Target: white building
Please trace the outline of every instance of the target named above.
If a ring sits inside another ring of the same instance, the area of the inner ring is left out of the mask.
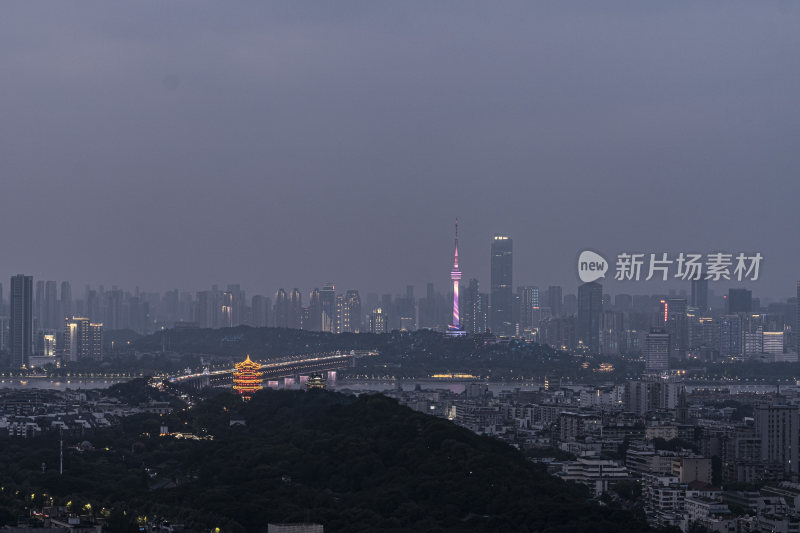
[[[564,463],[562,472],[558,475],[563,479],[587,485],[592,490],[595,496],[599,496],[608,490],[609,484],[621,480],[628,479],[629,475],[627,469],[623,466],[619,465],[616,461],[595,459],[589,459],[579,458],[578,460]]]

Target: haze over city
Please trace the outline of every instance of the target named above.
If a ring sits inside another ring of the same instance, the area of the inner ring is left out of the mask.
[[[800,252],[787,235],[795,226],[799,133],[798,4],[729,2],[720,7],[693,3],[562,2],[543,4],[385,3],[242,3],[235,10],[216,2],[46,3],[6,2],[0,26],[0,154],[3,279],[20,272],[47,279],[157,290],[198,290],[214,283],[239,283],[252,293],[297,286],[305,291],[331,280],[339,287],[381,292],[432,281],[445,290],[452,251],[453,219],[460,217],[462,272],[488,284],[490,236],[499,231],[514,238],[515,283],[576,287],[575,261],[579,251],[590,247],[611,256],[624,251],[760,252],[765,256],[761,280],[751,288],[762,297],[781,298],[793,292]],[[659,292],[659,285],[630,285],[610,292]]]
[[[800,247],[796,245],[800,159],[800,2],[575,0],[486,2],[397,0],[187,1],[3,1],[0,40],[0,532],[163,533],[800,533]]]

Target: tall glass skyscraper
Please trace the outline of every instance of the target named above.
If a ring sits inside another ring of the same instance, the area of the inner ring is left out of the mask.
[[[702,279],[698,280],[692,280],[691,285],[691,295],[690,306],[698,309],[701,313],[705,314],[708,310],[708,280]]]
[[[503,335],[513,335],[515,331],[515,326],[513,322],[513,294],[512,290],[513,274],[513,243],[510,237],[503,235],[495,234],[491,244],[491,279],[490,308],[490,326],[493,333]]]
[[[321,317],[321,331],[336,333],[336,322],[337,312],[335,287],[333,283],[329,281],[320,292],[320,300],[322,316]]]
[[[599,344],[600,322],[600,316],[602,309],[602,285],[596,282],[590,282],[579,285],[578,292],[577,338],[591,351],[596,353],[600,348]]]
[[[33,276],[20,275],[12,276],[10,288],[9,347],[12,366],[21,367],[26,364],[33,351]]]

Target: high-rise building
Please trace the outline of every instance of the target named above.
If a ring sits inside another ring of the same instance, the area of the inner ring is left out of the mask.
[[[91,320],[95,322],[101,322],[103,314],[102,309],[100,293],[96,290],[88,289],[86,296],[86,315]],[[195,319],[199,323],[201,327],[211,327],[209,321],[209,325],[206,325],[200,321],[196,316]],[[198,301],[199,299],[200,293],[198,293]]]
[[[423,329],[435,329],[436,325],[435,298],[435,293],[433,283],[426,283],[426,296],[419,300],[419,327]],[[374,308],[376,304],[369,308]]]
[[[779,465],[786,474],[798,475],[798,468],[800,441],[800,416],[798,406],[794,405],[756,405],[755,410],[755,425],[761,440],[761,460],[772,465]]]
[[[302,307],[302,294],[298,288],[294,288],[291,293],[288,304],[288,316],[287,323],[289,328],[296,329],[301,329],[302,325],[302,313],[303,315]]]
[[[57,355],[57,334],[42,334],[41,347],[42,345],[41,354],[42,356],[55,358]]]
[[[762,351],[767,354],[778,355],[782,354],[784,350],[784,331],[762,331]]]
[[[708,297],[708,280],[705,279],[691,280],[691,298],[690,303],[691,307],[698,309],[701,314],[705,313],[709,310]]]
[[[275,295],[274,302],[274,310],[273,314],[275,327],[282,328],[289,328],[289,301],[286,292],[283,288],[279,288]]]
[[[592,352],[597,352],[600,348],[599,338],[600,332],[600,316],[602,309],[602,285],[596,282],[590,282],[579,285],[578,292],[578,304],[577,323],[576,327],[577,331],[578,341],[582,343],[585,348]]]
[[[740,315],[742,326],[742,354],[745,356],[755,356],[764,353],[763,344],[764,321],[765,317],[761,315]]]
[[[671,351],[678,355],[684,354],[688,348],[688,324],[686,299],[680,298],[668,298],[661,301],[664,308],[664,318],[665,322],[664,326],[670,335],[672,344]]]
[[[233,316],[234,294],[228,291],[222,292],[222,299],[220,307],[220,324],[216,325],[219,327],[229,328],[233,326]]]
[[[614,306],[615,310],[620,312],[627,313],[631,311],[633,307],[633,299],[631,295],[622,293],[615,295],[614,300]]]
[[[462,275],[459,267],[458,244],[458,220],[456,220],[455,229],[454,263],[451,271],[450,278],[453,284],[453,294],[452,321],[448,328],[448,334],[452,336],[458,336],[466,333],[461,323],[459,297],[459,288]]]
[[[380,305],[386,325],[387,331],[398,330],[400,329],[400,324],[399,315],[396,311],[396,306],[393,301],[391,294],[382,294],[381,296]]]
[[[35,299],[33,309],[33,315],[36,323],[34,327],[35,330],[41,329],[45,321],[45,282],[39,279],[36,283]]]
[[[72,298],[70,282],[64,281],[61,284],[61,288],[59,306],[60,307],[58,319],[58,324],[62,320],[72,315]]]
[[[536,311],[540,308],[539,295],[539,291],[538,287],[532,286],[518,287],[517,291],[519,303],[519,313],[518,311],[520,332],[537,326],[534,322],[534,318]]]
[[[343,294],[337,294],[336,297],[336,314],[334,322],[334,332],[338,334],[343,333],[343,325],[345,317],[344,316],[347,311],[345,309],[345,299]]]
[[[10,302],[9,327],[9,340],[8,345],[11,358],[11,364],[16,367],[21,367],[27,364],[29,358],[33,352],[33,277],[20,274],[11,278],[9,298]]]
[[[266,327],[270,325],[269,317],[270,301],[266,296],[260,295],[254,295],[251,300],[252,325],[255,327]]]
[[[113,289],[105,294],[105,301],[104,324],[106,324],[109,330],[125,329],[126,325],[123,320],[123,308],[124,292],[116,287],[112,287]],[[215,319],[210,327],[219,327],[219,319],[221,308],[219,304],[219,297],[217,291],[214,289],[215,297],[213,310]]]
[[[412,295],[409,299],[407,291],[405,298],[399,296],[395,299],[393,307],[394,312],[390,319],[396,323],[393,329],[398,329],[402,331],[412,331],[416,329],[416,306]]]
[[[692,350],[696,350],[702,354],[706,354],[706,359],[709,360],[713,357],[715,351],[719,351],[720,331],[720,320],[715,320],[711,317],[693,316],[689,318],[689,346]]]
[[[578,307],[578,297],[574,294],[568,294],[563,297],[562,314],[564,316],[576,315]]]
[[[322,312],[321,291],[317,288],[312,290],[309,298],[308,317],[308,323],[303,325],[304,329],[312,331],[322,331]]]
[[[370,315],[369,320],[369,329],[371,333],[376,333],[378,334],[387,332],[387,323],[386,316],[383,312],[382,307],[376,307]]]
[[[560,317],[562,314],[562,306],[563,298],[561,286],[549,286],[547,290],[547,300],[544,305],[550,308],[551,317]]]
[[[335,287],[333,283],[329,282],[320,291],[321,317],[321,330],[328,332],[336,332],[336,322],[337,312]]]
[[[238,326],[243,323],[245,304],[245,291],[242,290],[240,284],[228,284],[226,292],[231,294],[230,306],[231,308],[231,319],[230,321],[233,326]]]
[[[122,325],[131,329],[141,334],[146,334],[149,330],[150,323],[149,302],[144,300],[142,296],[136,296],[132,297],[127,297],[122,306]]]
[[[575,348],[576,344],[576,318],[573,316],[564,316],[562,317],[551,317],[543,320],[540,326],[540,334],[539,338],[541,343],[549,345],[556,349],[563,350],[571,350]]]
[[[352,332],[357,333],[361,331],[361,300],[358,290],[347,290],[342,299],[341,315],[339,320],[340,328],[340,332]]]
[[[671,341],[670,340],[670,334],[663,329],[652,329],[646,338],[645,357],[646,371],[651,372],[657,372],[669,370],[669,361]]]
[[[197,293],[197,301],[194,312],[194,319],[200,328],[212,328],[212,323],[213,311],[212,307],[213,301],[212,296],[210,291],[201,291]],[[99,314],[95,309],[93,304],[99,297],[95,291],[89,291],[89,310],[87,314],[90,320],[96,320]]]
[[[467,332],[471,334],[482,334],[486,332],[487,328],[487,324],[486,295],[479,292],[479,281],[473,277],[464,291],[464,296],[461,301],[460,305],[462,320],[462,328]]]
[[[605,354],[618,354],[624,351],[624,346],[623,313],[604,308],[600,315],[600,321],[599,352]]]
[[[179,320],[179,292],[176,288],[165,292],[158,307],[158,312],[157,319],[164,322],[173,323]],[[63,284],[62,286],[62,301],[63,299]],[[71,316],[71,312],[64,316]]]
[[[752,291],[745,289],[735,289],[729,289],[727,300],[728,314],[745,313],[750,313],[752,310]]]
[[[102,350],[103,324],[93,323],[87,318],[73,317],[65,320],[64,333],[64,360],[72,362],[90,359],[96,361],[102,361]]]
[[[8,350],[9,332],[9,320],[7,316],[0,316],[0,350],[4,351]]]
[[[725,315],[720,318],[719,329],[719,344],[720,355],[724,357],[737,357],[743,355],[743,345],[742,347],[743,334],[742,319],[740,315]]]
[[[58,314],[57,281],[46,281],[45,286],[44,307],[41,325],[43,329],[52,330],[58,329],[59,325]]]
[[[513,277],[513,243],[510,237],[503,235],[495,234],[491,244],[491,292],[489,305],[491,330],[496,334],[505,335],[514,335],[516,326],[513,322],[513,293],[512,289]]]

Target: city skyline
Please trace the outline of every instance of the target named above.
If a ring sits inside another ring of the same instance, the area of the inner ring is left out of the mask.
[[[68,282],[72,288],[104,286],[107,290],[115,286],[124,291],[133,293],[137,290],[148,292],[164,292],[174,290],[193,293],[207,289],[215,285],[221,287],[231,284],[242,286],[247,294],[260,294],[271,296],[281,289],[299,289],[302,294],[310,295],[315,289],[324,288],[325,284],[332,281],[342,289],[355,289],[363,293],[390,294],[403,294],[409,285],[420,290],[432,282],[436,288],[452,284],[452,276],[445,277],[441,275],[441,265],[437,277],[417,282],[398,280],[394,286],[387,284],[369,287],[358,281],[349,284],[343,283],[321,273],[316,282],[304,283],[293,282],[283,283],[264,281],[248,286],[223,274],[216,279],[194,287],[183,285],[170,286],[162,284],[148,286],[140,284],[126,285],[118,282],[106,283],[95,281],[80,283],[50,275],[40,276],[33,272],[25,271],[25,275],[32,275],[35,280],[42,281],[55,279],[54,283]],[[655,294],[674,295],[685,291],[689,299],[697,283],[690,280],[672,279],[662,281],[658,279],[646,280],[643,274],[640,281],[615,280],[615,255],[608,254],[609,270],[598,282],[602,284],[604,293],[612,295],[620,294],[643,295]],[[529,274],[531,268],[519,268],[518,247],[515,246],[514,253],[510,255],[511,270],[514,274],[511,292],[522,286],[533,286],[542,290],[551,285],[560,286],[565,294],[576,293],[582,283],[577,274],[578,251],[572,260],[565,263],[564,270],[570,271],[572,279],[565,284],[546,279],[532,279]],[[738,282],[734,277],[712,281],[701,278],[700,285],[718,295],[726,293],[731,288],[740,288],[749,290],[756,294],[765,302],[781,301],[793,295],[797,280],[793,280],[777,293],[762,292],[764,275],[757,280],[744,279]],[[509,236],[496,233],[488,239],[483,248],[485,253],[482,261],[474,249],[465,255],[463,248],[457,249],[459,257],[470,256],[478,265],[485,263],[488,268],[471,268],[462,273],[464,280],[478,279],[488,286],[492,280],[491,271],[493,251],[499,235],[511,242],[515,240]],[[0,279],[8,279],[20,272],[14,271]],[[662,251],[644,253],[647,258],[652,253],[659,257]],[[485,270],[485,276],[476,275],[476,271]],[[432,261],[426,256],[423,260],[426,264]],[[451,247],[449,264],[453,264]],[[679,254],[675,252],[669,256],[673,259]],[[766,270],[770,272],[769,261]]]

